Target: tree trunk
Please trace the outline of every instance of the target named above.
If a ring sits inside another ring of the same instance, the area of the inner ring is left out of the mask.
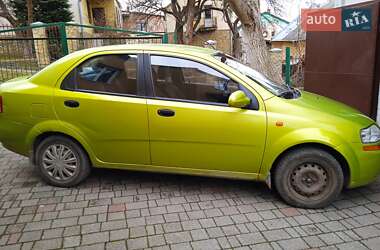
[[[1,14],[0,16],[4,17],[6,19],[10,22],[13,27],[17,27],[18,26],[18,22],[12,15],[7,7],[7,6],[3,0],[0,0],[0,8]]]
[[[253,68],[265,74],[274,80],[278,81],[282,81],[280,73],[275,70],[271,61],[270,57],[263,35],[260,21],[259,0],[228,0],[231,8],[240,20],[242,28],[241,46],[242,60]]]
[[[29,25],[33,23],[33,4],[32,0],[27,0],[27,21],[28,25]]]
[[[177,43],[180,44],[184,44],[184,38],[183,33],[184,35],[183,25],[179,24],[181,23],[176,22],[175,31],[175,32],[177,39]]]
[[[194,28],[195,12],[195,0],[188,0],[187,6],[187,10],[185,18],[186,22],[184,37],[184,43],[189,45],[190,44],[192,43],[193,39]]]
[[[232,41],[232,52],[234,57],[240,59],[242,59],[242,43],[240,35],[237,33],[238,34],[233,34]]]

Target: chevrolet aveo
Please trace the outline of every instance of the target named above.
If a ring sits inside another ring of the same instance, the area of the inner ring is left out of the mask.
[[[187,46],[165,45],[122,45],[84,50],[69,55],[52,64],[33,76],[14,79],[0,85],[0,140],[7,149],[29,157],[44,180],[50,184],[62,187],[70,187],[78,184],[88,176],[92,167],[212,176],[264,181],[274,188],[286,202],[294,206],[309,208],[323,207],[333,202],[345,186],[351,188],[367,184],[376,179],[380,171],[380,128],[374,121],[355,110],[332,100],[275,83],[263,75],[228,56],[213,50]]]

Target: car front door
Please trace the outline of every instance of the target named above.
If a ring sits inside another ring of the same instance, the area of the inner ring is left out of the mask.
[[[150,164],[149,137],[146,100],[144,96],[144,89],[140,83],[144,83],[139,77],[139,66],[142,62],[142,55],[134,54],[104,54],[90,57],[72,70],[62,81],[61,88],[57,88],[54,98],[54,103],[58,118],[68,126],[79,132],[81,136],[85,137],[100,163],[129,164]]]
[[[227,106],[229,96],[233,91],[242,90],[251,98],[253,103],[258,103],[256,97],[241,84],[204,63],[193,60],[171,56],[152,55],[147,57],[150,62],[151,77],[147,76],[150,83],[151,98],[147,99],[148,109],[151,153],[152,165],[179,168],[184,168],[202,173],[212,171],[214,175],[230,175],[234,172],[252,174],[253,178],[259,171],[265,146],[266,126],[266,115],[263,107],[242,109]]]

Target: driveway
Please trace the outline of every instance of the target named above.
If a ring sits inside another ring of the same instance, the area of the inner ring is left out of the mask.
[[[90,178],[77,188],[66,189],[53,187],[44,184],[29,165],[27,159],[0,148],[0,249],[47,249],[66,248],[89,249],[218,249],[305,249],[309,248],[348,249],[380,249],[380,180],[366,187],[353,190],[346,190],[337,202],[325,209],[315,210],[296,209],[286,205],[262,183],[184,176],[141,173],[124,171],[94,170]]]

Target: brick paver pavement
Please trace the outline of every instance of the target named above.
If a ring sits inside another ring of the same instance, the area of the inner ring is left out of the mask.
[[[252,249],[303,249],[310,248],[333,249],[380,249],[380,181],[363,188],[344,191],[339,200],[326,209],[308,210],[292,208],[286,205],[262,183],[172,175],[166,175],[106,170],[95,170],[87,181],[78,187],[69,189],[57,188],[44,184],[29,165],[27,159],[0,148],[0,249],[53,249],[60,248],[83,249]]]

